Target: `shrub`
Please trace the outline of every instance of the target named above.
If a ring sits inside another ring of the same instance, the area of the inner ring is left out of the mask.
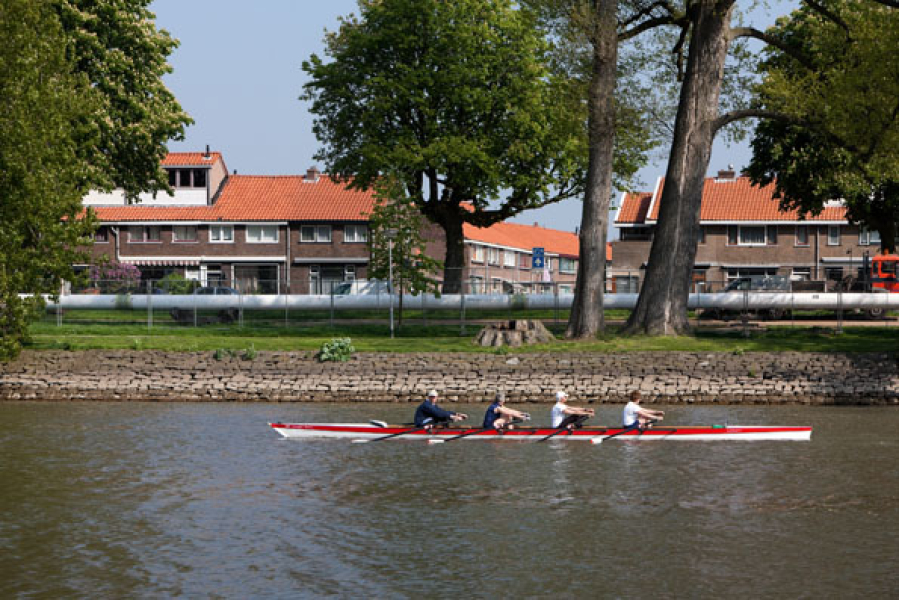
[[[258,355],[257,349],[256,351],[254,344],[250,344],[250,345],[244,352],[243,359],[252,361],[256,359]]]
[[[336,338],[324,343],[317,355],[319,362],[333,361],[338,362],[345,362],[349,360],[355,349],[350,338]]]

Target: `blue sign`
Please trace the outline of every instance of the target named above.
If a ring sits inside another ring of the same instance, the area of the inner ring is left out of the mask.
[[[542,269],[544,266],[544,248],[540,247],[533,247],[532,250],[532,268],[537,269]]]

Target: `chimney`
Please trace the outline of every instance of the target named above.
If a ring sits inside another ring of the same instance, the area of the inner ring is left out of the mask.
[[[535,227],[539,227],[539,223],[538,222],[534,222],[533,226]]]
[[[736,174],[733,164],[729,164],[726,170],[718,170],[717,180],[721,180],[725,181],[730,180],[735,180]]]
[[[306,182],[316,182],[319,178],[320,172],[316,166],[313,166],[309,168],[308,167],[305,179]]]
[[[210,149],[210,147],[207,143],[204,155],[203,154],[204,158],[208,160],[211,156]]]

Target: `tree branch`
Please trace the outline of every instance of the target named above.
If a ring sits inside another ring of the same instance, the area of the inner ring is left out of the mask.
[[[801,120],[784,113],[763,109],[743,109],[732,111],[719,116],[712,124],[713,132],[716,132],[730,123],[747,118],[758,118],[776,120],[791,124],[800,124]]]
[[[740,37],[747,37],[757,39],[777,48],[796,60],[809,70],[813,70],[815,66],[809,58],[795,48],[788,45],[778,38],[752,27],[735,27],[730,30],[729,34],[729,38],[733,40]]]
[[[820,4],[815,0],[804,0],[805,4],[814,11],[842,28],[848,40],[851,39],[849,26],[840,16],[832,12]]]

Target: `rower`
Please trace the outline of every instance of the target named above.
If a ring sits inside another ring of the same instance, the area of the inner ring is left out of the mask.
[[[463,413],[459,413],[445,410],[437,406],[438,396],[438,392],[432,389],[428,392],[427,397],[418,407],[415,413],[414,420],[415,427],[427,427],[429,431],[434,425],[444,426],[452,422],[467,419],[467,415]],[[431,418],[433,422],[429,425],[425,420]]]
[[[654,422],[664,419],[664,411],[658,411],[645,408],[639,405],[642,399],[639,391],[633,390],[630,396],[630,400],[623,410],[622,421],[623,427],[627,429],[636,429],[645,430],[651,427]]]
[[[505,406],[506,398],[504,392],[497,392],[494,401],[488,408],[485,414],[483,424],[483,429],[495,429],[501,432],[507,429],[513,429],[515,423],[531,419],[530,415],[526,413],[509,408]]]
[[[594,410],[570,406],[567,404],[568,394],[563,391],[558,391],[555,396],[556,402],[551,411],[552,427],[557,429],[568,428],[566,429],[580,428],[586,420],[594,415]]]

